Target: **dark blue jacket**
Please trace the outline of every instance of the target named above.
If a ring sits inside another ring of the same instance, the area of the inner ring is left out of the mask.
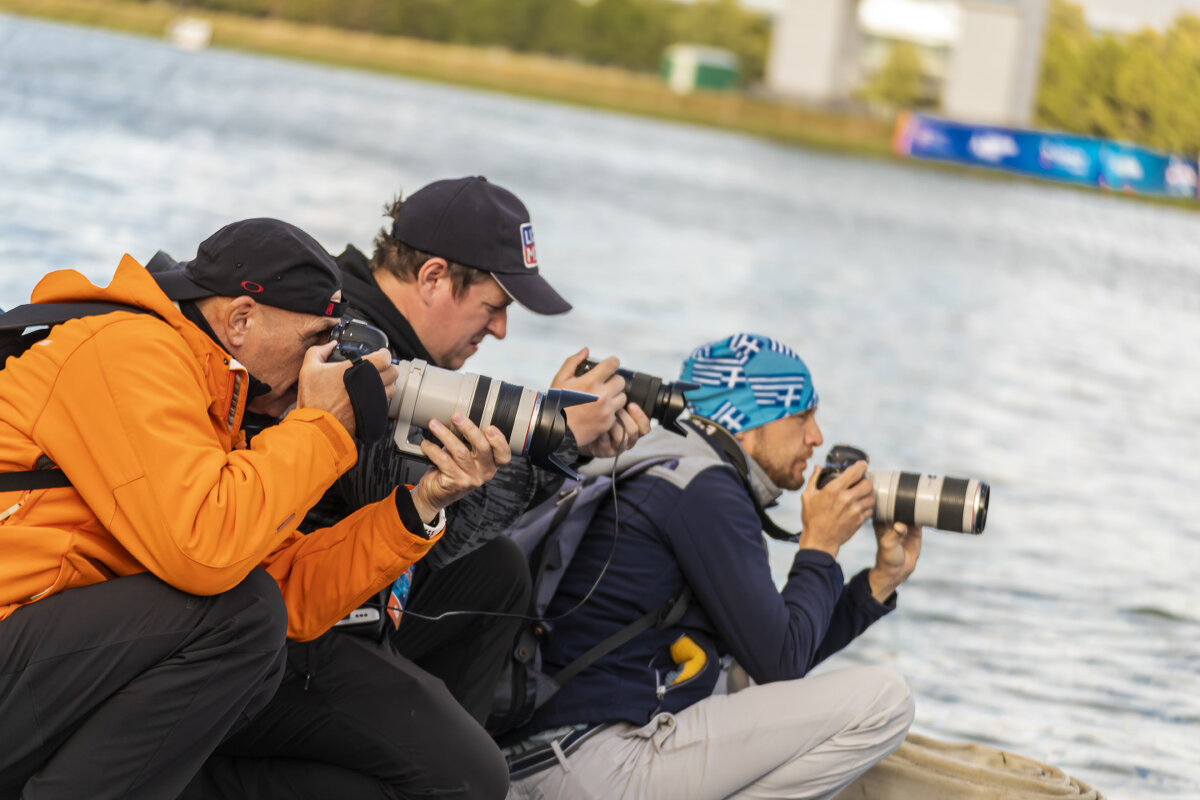
[[[801,678],[816,664],[845,645],[894,607],[894,595],[885,606],[871,597],[865,569],[844,586],[841,569],[832,557],[819,551],[798,550],[783,590],[774,586],[760,524],[749,490],[729,461],[708,438],[693,429],[686,438],[657,428],[621,459],[622,470],[641,459],[670,459],[619,484],[617,507],[609,500],[597,513],[546,614],[551,618],[575,606],[593,585],[611,552],[612,562],[591,597],[574,613],[557,623],[542,647],[545,672],[552,674],[598,642],[679,594],[686,581],[694,593],[693,603],[679,624],[662,631],[650,629],[586,669],[543,706],[521,735],[570,724],[626,721],[643,725],[658,711],[676,712],[710,695],[719,674],[721,656],[731,653],[757,683]],[[675,664],[669,653],[670,645],[686,633],[707,652],[705,668],[689,680],[669,686]],[[765,505],[781,493],[750,459],[752,488]],[[600,471],[612,466],[610,460],[593,464],[589,471]],[[614,550],[614,510],[620,521]]]

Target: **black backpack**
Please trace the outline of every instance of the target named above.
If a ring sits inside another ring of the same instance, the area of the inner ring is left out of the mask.
[[[530,562],[533,589],[529,614],[536,619],[525,622],[516,635],[512,651],[498,682],[486,728],[493,736],[501,737],[527,724],[535,712],[569,681],[596,661],[652,627],[661,629],[677,623],[690,604],[691,594],[686,587],[679,595],[608,637],[553,674],[543,672],[540,645],[552,632],[553,619],[547,620],[544,615],[595,514],[613,491],[614,476],[606,474],[587,477],[526,512],[507,533],[517,544]],[[616,473],[617,483],[673,459],[662,458],[643,461]]]
[[[154,314],[149,310],[125,304],[97,302],[74,303],[40,303],[22,305],[0,314],[0,369],[6,367],[9,357],[18,357],[35,344],[46,338],[53,326],[71,319],[122,311],[146,314]],[[46,459],[47,465],[33,470],[5,473],[0,473],[0,491],[64,487],[72,485],[63,472]]]

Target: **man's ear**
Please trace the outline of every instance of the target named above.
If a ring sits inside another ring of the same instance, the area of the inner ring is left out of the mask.
[[[223,317],[227,345],[232,349],[238,349],[244,345],[249,333],[258,321],[257,302],[249,296],[243,295],[232,299],[226,308]]]
[[[417,289],[424,303],[430,305],[438,299],[440,292],[452,290],[448,263],[445,259],[438,257],[431,257],[424,262],[418,270],[416,278]]]

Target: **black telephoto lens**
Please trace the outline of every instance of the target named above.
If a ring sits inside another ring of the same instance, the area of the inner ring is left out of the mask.
[[[685,433],[676,421],[686,408],[685,392],[699,388],[699,385],[687,381],[665,382],[660,378],[640,372],[619,368],[614,372],[625,380],[625,391],[628,403],[635,403],[652,419],[656,420],[666,429],[682,435]],[[584,374],[596,366],[597,362],[590,360],[585,360],[576,371],[577,376]]]

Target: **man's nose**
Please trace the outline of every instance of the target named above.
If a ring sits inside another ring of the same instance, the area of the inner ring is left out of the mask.
[[[817,447],[823,444],[823,437],[818,424],[813,419],[809,426],[808,436],[807,436],[809,444],[814,447]]]
[[[489,333],[497,339],[504,339],[506,334],[507,318],[506,310],[502,309],[493,314],[486,329]]]

